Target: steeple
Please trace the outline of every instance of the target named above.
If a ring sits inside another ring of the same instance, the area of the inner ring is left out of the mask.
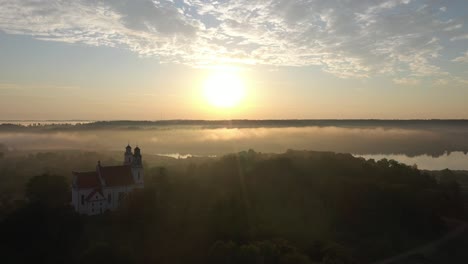
[[[144,182],[144,171],[142,161],[142,156],[140,150],[140,149],[137,145],[134,150],[134,154],[133,154],[131,167],[132,171],[132,173],[135,183],[139,185],[139,186],[143,186]]]
[[[134,150],[134,155],[137,156],[141,156],[140,152],[140,148],[137,146]]]
[[[131,165],[133,161],[133,158],[132,147],[128,144],[126,148],[126,150],[124,154],[124,165]]]
[[[134,150],[133,161],[132,166],[138,167],[142,167],[142,154],[141,156],[140,148],[137,146]]]

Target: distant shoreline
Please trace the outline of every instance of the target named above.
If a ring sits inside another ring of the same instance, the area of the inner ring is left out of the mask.
[[[293,118],[283,119],[279,118],[277,119],[273,118],[261,119],[179,119],[156,119],[152,120],[146,119],[0,119],[0,122],[69,122],[67,121],[78,122],[82,121],[85,122],[162,122],[185,121],[204,121],[208,122],[233,121],[468,121],[468,119],[460,118],[450,118],[446,119],[436,118],[426,118],[428,119],[420,118],[397,119],[374,118],[352,118],[342,119],[338,118],[334,119],[326,118],[322,119],[318,118],[317,119],[301,118]]]
[[[49,120],[0,120],[0,125],[12,124],[15,125],[43,124],[47,125],[56,124],[91,124],[110,125],[114,124],[119,125],[125,124],[132,125],[214,125],[245,125],[249,124],[278,125],[284,126],[287,125],[314,126],[340,124],[360,125],[379,124],[446,124],[450,123],[455,124],[468,124],[468,119],[236,119],[214,120],[190,119],[147,120],[83,120],[79,119],[61,120],[55,120],[51,119]]]

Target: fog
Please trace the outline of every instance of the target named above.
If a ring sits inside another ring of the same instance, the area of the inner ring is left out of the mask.
[[[453,152],[449,154],[447,152],[443,155],[436,157],[426,155],[422,155],[413,157],[409,157],[405,155],[386,154],[366,155],[356,155],[366,159],[370,159],[379,160],[384,158],[396,160],[402,163],[410,165],[416,164],[418,168],[426,170],[442,170],[446,168],[453,170],[468,170],[468,155],[462,152]]]
[[[436,157],[451,152],[468,152],[468,129],[464,128],[444,127],[431,128],[397,127],[349,127],[327,126],[235,128],[208,128],[188,126],[166,126],[155,128],[148,128],[124,129],[120,127],[101,129],[50,129],[46,130],[28,129],[22,129],[18,131],[0,131],[0,143],[5,145],[11,150],[60,150],[69,149],[99,151],[120,151],[128,143],[134,146],[139,145],[144,153],[151,154],[167,154],[171,155],[175,153],[206,156],[211,155],[219,155],[251,149],[261,152],[279,153],[289,149],[344,152],[362,155],[377,154],[403,154],[408,156],[427,155]]]

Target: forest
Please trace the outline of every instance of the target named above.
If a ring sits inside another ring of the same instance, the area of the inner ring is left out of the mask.
[[[369,263],[398,253],[442,236],[449,228],[444,221],[444,217],[464,218],[463,202],[460,186],[450,170],[435,174],[391,160],[367,160],[340,153],[289,150],[281,154],[262,153],[249,150],[214,158],[190,158],[182,160],[146,155],[145,160],[145,188],[126,197],[124,205],[115,211],[96,216],[84,216],[76,214],[70,205],[70,190],[71,170],[93,169],[98,159],[105,164],[120,164],[120,154],[73,151],[53,152],[37,152],[13,154],[4,149],[0,158],[0,254],[4,263],[253,263]]]

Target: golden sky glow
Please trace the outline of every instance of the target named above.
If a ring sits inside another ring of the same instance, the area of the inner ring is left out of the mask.
[[[380,118],[385,119],[468,118],[468,29],[466,13],[468,2],[464,0],[443,1],[411,0],[341,1],[257,1],[241,0],[219,1],[124,0],[118,1],[102,0],[98,6],[90,1],[36,1],[0,0],[0,120],[21,119],[83,119],[87,120],[132,119],[315,119]]]
[[[205,98],[209,104],[215,107],[222,108],[230,108],[238,106],[242,101],[245,95],[245,85],[243,81],[238,74],[232,71],[218,71],[220,70],[214,72],[205,80],[203,90]]]

